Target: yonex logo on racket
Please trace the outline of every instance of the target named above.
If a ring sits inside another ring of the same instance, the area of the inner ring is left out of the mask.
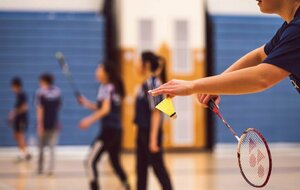
[[[249,140],[249,163],[252,168],[256,167],[257,165],[257,175],[261,178],[263,177],[265,173],[264,170],[265,170],[261,163],[265,158],[265,157],[261,151],[257,148],[256,144],[251,137]]]

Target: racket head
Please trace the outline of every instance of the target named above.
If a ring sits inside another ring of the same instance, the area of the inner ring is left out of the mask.
[[[261,188],[265,186],[268,182],[270,178],[272,170],[272,159],[270,150],[266,140],[260,132],[253,128],[248,128],[242,135],[238,144],[237,154],[240,171],[245,180],[252,186],[257,188]]]
[[[61,52],[56,52],[55,54],[55,58],[56,58],[61,68],[63,73],[68,76],[70,75],[70,73],[68,65],[66,61],[63,53]]]
[[[61,52],[56,52],[55,55],[56,60],[58,61],[59,65],[60,66],[63,73],[68,80],[71,86],[71,87],[73,90],[75,97],[78,98],[82,95],[81,94],[76,85],[74,82],[71,72],[70,72],[68,64],[63,53]]]

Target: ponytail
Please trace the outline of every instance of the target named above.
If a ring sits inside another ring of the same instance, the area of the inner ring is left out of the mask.
[[[166,66],[166,60],[162,57],[157,55],[150,51],[144,51],[146,52],[142,52],[142,62],[145,67],[146,64],[150,64],[150,68],[149,66],[151,72],[154,73],[155,76],[159,77],[162,82],[164,83],[167,81]]]
[[[164,57],[160,56],[159,59],[159,66],[157,75],[160,79],[162,83],[166,83],[167,81],[167,74],[166,65],[166,61]]]

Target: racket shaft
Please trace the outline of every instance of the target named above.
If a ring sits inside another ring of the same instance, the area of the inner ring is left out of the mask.
[[[233,129],[227,122],[221,114],[217,105],[215,104],[213,99],[211,99],[208,103],[208,105],[209,109],[215,113],[221,120],[223,123],[230,131],[237,140],[239,142],[240,139],[236,133]]]
[[[67,79],[70,85],[73,90],[75,96],[77,97],[81,96],[81,94],[76,85],[74,81],[71,73],[69,69],[68,64],[63,55],[61,52],[57,52],[56,54],[56,58],[61,68],[63,73]]]
[[[239,137],[238,137],[236,133],[232,128],[222,116],[220,113],[216,113],[218,117],[222,120],[223,123],[230,131],[237,140],[239,143],[240,139]]]
[[[75,95],[77,97],[81,95],[80,92],[77,87],[75,83],[71,74],[69,73],[70,74],[65,74],[71,87],[72,88]]]

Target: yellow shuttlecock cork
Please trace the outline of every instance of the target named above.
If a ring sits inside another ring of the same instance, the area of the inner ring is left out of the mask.
[[[176,117],[177,119],[177,115],[174,108],[171,98],[165,98],[164,100],[159,103],[156,107],[156,109],[157,109],[166,114],[170,116],[170,117],[175,119]]]

